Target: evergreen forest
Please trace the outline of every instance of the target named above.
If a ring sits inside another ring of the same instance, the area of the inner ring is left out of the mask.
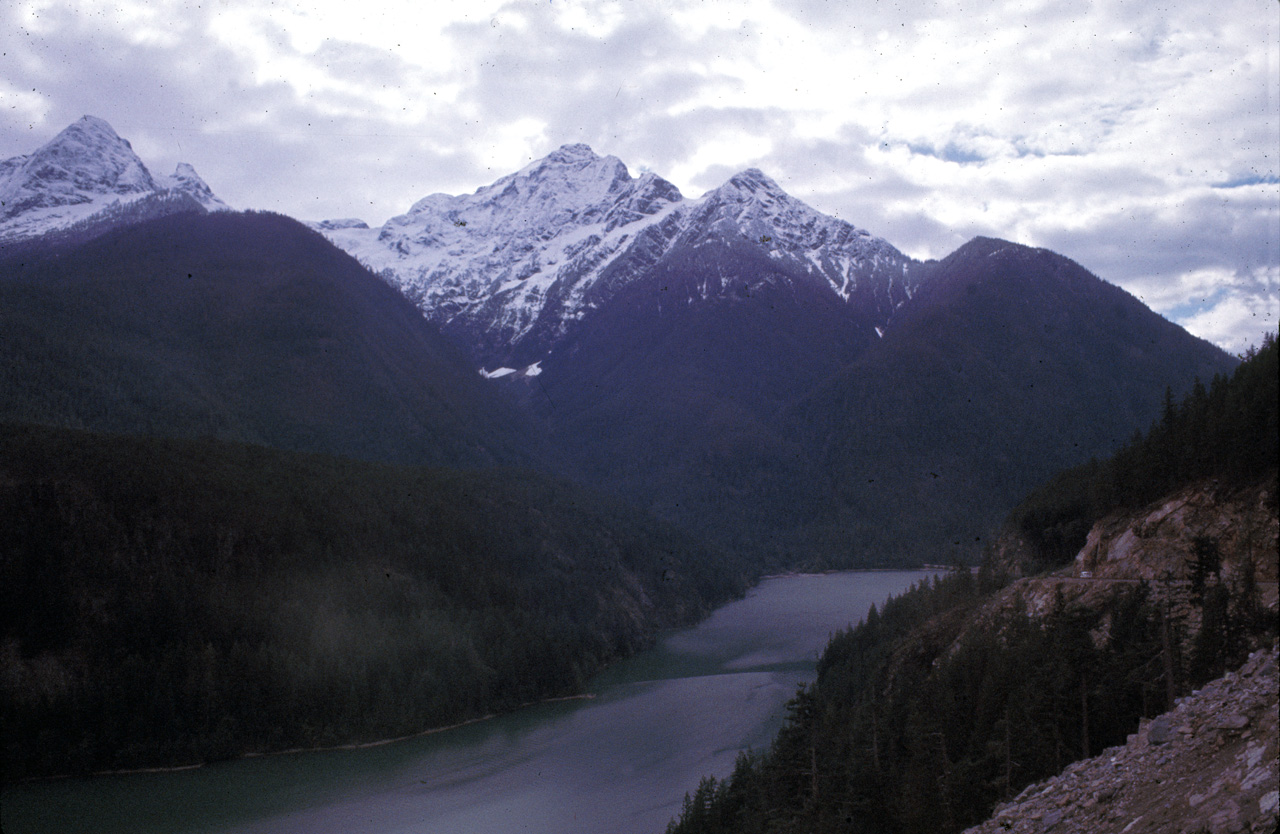
[[[367,463],[211,440],[149,439],[9,424],[0,428],[0,585],[4,779],[195,763],[246,754],[383,739],[448,725],[545,698],[577,694],[592,672],[648,643],[657,629],[691,622],[743,591],[753,570],[629,508],[543,476],[508,470],[468,472]]]

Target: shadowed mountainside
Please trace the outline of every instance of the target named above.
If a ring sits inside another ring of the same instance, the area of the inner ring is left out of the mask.
[[[807,444],[834,499],[833,526],[816,533],[832,553],[908,555],[924,546],[933,562],[972,561],[983,546],[977,538],[996,528],[1018,499],[1055,472],[1110,453],[1158,417],[1164,392],[1187,393],[1197,378],[1206,380],[1235,366],[1235,359],[1155,314],[1128,293],[1101,280],[1071,260],[1048,251],[980,237],[938,263],[880,340],[800,402],[795,410]]]
[[[526,462],[537,445],[507,402],[471,370],[458,352],[402,296],[313,231],[278,215],[217,213],[172,216],[118,230],[69,251],[0,261],[0,420],[149,435],[208,436],[376,460],[468,466]]]

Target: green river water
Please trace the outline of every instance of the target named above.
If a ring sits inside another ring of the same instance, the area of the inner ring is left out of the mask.
[[[703,775],[727,776],[740,749],[766,747],[785,717],[785,704],[814,674],[815,662],[832,632],[857,622],[868,609],[927,575],[920,572],[852,572],[767,578],[744,599],[722,607],[697,626],[664,634],[655,648],[612,667],[591,681],[590,698],[542,704],[454,729],[376,747],[275,756],[229,762],[184,771],[34,782],[7,788],[0,798],[0,818],[5,834],[45,832],[132,832],[256,832],[372,834],[660,834]]]

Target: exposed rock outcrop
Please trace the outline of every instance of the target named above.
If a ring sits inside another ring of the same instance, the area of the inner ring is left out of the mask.
[[[1232,672],[1179,701],[1176,709],[1147,722],[1121,746],[1110,748],[1097,757],[1072,764],[1060,775],[1028,787],[1010,802],[997,807],[991,819],[967,831],[971,834],[1050,832],[1057,834],[1142,834],[1146,832],[1173,832],[1177,834],[1223,834],[1275,832],[1280,801],[1280,750],[1277,745],[1277,697],[1280,672],[1276,647],[1254,653],[1238,671]]]
[[[1048,574],[1017,579],[997,595],[973,623],[987,625],[996,613],[1021,606],[1032,616],[1045,616],[1058,602],[1104,611],[1119,593],[1146,581],[1154,600],[1169,601],[1171,614],[1187,644],[1199,629],[1199,612],[1190,602],[1190,566],[1198,538],[1213,542],[1222,564],[1207,584],[1222,583],[1235,590],[1241,586],[1247,566],[1251,566],[1261,605],[1273,611],[1280,607],[1280,588],[1277,584],[1280,519],[1276,506],[1276,478],[1274,474],[1246,487],[1226,488],[1213,481],[1189,486],[1139,510],[1115,512],[1093,525],[1085,544],[1070,566]],[[1015,574],[1032,557],[1028,546],[1016,532],[1008,532],[997,542],[995,566]]]
[[[1277,546],[1280,529],[1275,508],[1275,478],[1248,487],[1229,490],[1212,481],[1183,489],[1137,512],[1113,514],[1095,524],[1074,563],[1075,575],[1090,574],[1096,578],[1161,580],[1166,578],[1187,579],[1188,565],[1198,538],[1214,543],[1222,560],[1221,579],[1230,582],[1238,580],[1246,565],[1252,564],[1258,581],[1277,582]]]

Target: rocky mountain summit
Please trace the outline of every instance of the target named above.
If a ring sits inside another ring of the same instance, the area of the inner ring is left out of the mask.
[[[1277,740],[1277,696],[1280,668],[1275,647],[1253,653],[1243,666],[1180,700],[1174,710],[1144,723],[1125,745],[1107,749],[1097,757],[1076,762],[1051,779],[1028,786],[1013,800],[997,807],[990,820],[967,831],[971,834],[1050,832],[1057,834],[1164,834],[1225,834],[1275,832],[1280,804],[1280,751]]]
[[[178,210],[218,211],[228,209],[188,163],[180,163],[172,176],[154,176],[126,141],[105,120],[86,115],[31,154],[0,160],[0,244],[13,244],[118,216],[153,216]]]
[[[650,172],[634,178],[619,158],[595,154],[586,144],[568,145],[470,195],[432,194],[375,230],[355,219],[322,221],[311,226],[403,291],[443,330],[471,350],[478,363],[525,365],[538,361],[573,331],[576,322],[662,263],[710,245],[745,249],[772,261],[776,269],[799,281],[815,282],[846,302],[870,302],[883,326],[894,309],[909,297],[913,284],[912,261],[886,242],[844,221],[822,214],[787,194],[758,169],[747,169],[697,200],[687,200],[673,184]],[[705,281],[674,303],[690,304],[741,291],[731,280]]]

